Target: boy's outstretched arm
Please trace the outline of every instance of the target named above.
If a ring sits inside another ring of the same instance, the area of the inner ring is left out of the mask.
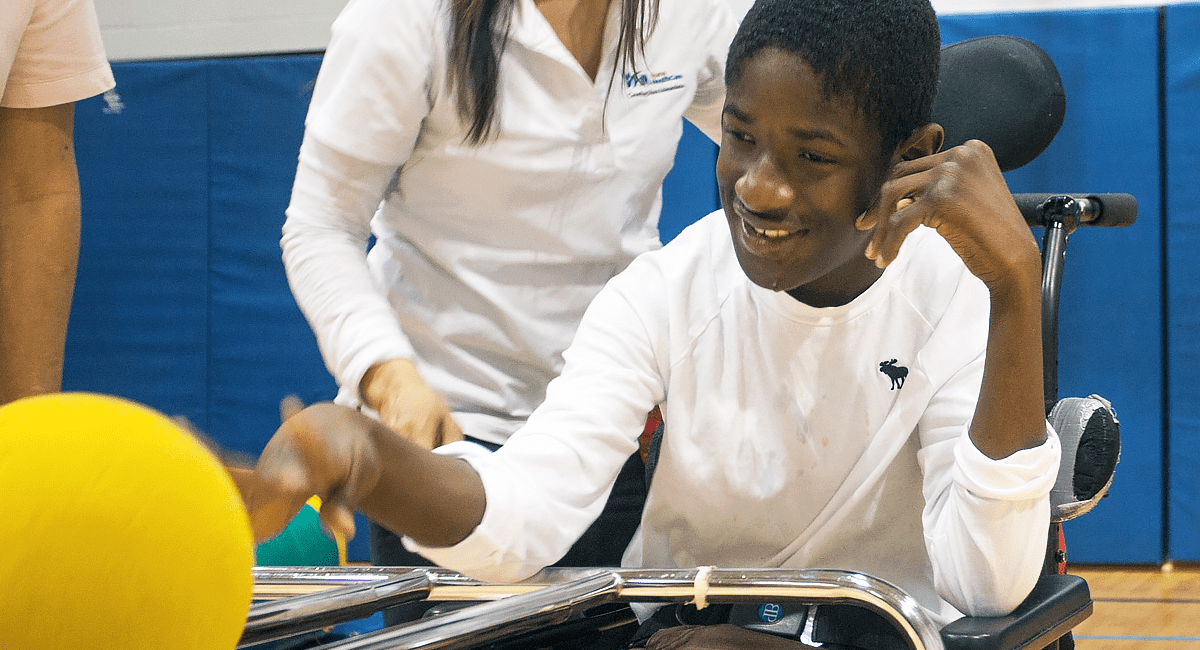
[[[432,453],[408,441],[375,420],[349,408],[323,402],[301,410],[298,403],[284,403],[282,425],[268,443],[253,470],[231,470],[246,503],[256,540],[265,540],[279,533],[313,494],[322,498],[321,519],[327,527],[350,538],[354,535],[354,511],[359,511],[396,533],[406,535],[427,546],[450,546],[462,540],[477,526],[484,512],[485,495],[479,476],[465,461]]]
[[[997,460],[1021,450],[1041,445],[1046,439],[1043,393],[1040,286],[1041,261],[1036,242],[1020,214],[990,148],[978,140],[942,152],[896,163],[891,178],[884,184],[880,202],[858,219],[859,229],[875,229],[866,254],[882,267],[894,260],[905,237],[920,224],[935,228],[960,256],[970,272],[983,281],[990,293],[991,312],[982,385],[970,431],[971,440],[982,453]]]

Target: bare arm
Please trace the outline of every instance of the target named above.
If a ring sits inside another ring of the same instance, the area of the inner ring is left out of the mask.
[[[957,252],[971,272],[985,283],[991,295],[990,321],[982,386],[969,434],[976,447],[990,458],[1001,459],[1023,449],[1040,446],[1046,439],[1042,392],[1042,356],[1040,302],[1040,255],[1030,230],[1020,215],[989,147],[980,141],[972,141],[947,151],[898,163],[884,189],[879,205],[859,218],[859,228],[876,228],[867,254],[882,266],[893,261],[906,234],[922,224],[935,228]]]
[[[73,103],[34,109],[0,108],[0,404],[26,396],[60,390],[65,337],[77,266],[80,232],[80,192],[73,145]]]
[[[353,513],[358,510],[395,533],[407,535],[427,546],[450,546],[464,539],[482,519],[486,501],[479,475],[464,461],[435,454],[408,441],[380,423],[350,408],[324,403],[299,410],[298,405],[284,407],[285,422],[266,446],[253,472],[234,472],[247,505],[256,539],[267,539],[281,531],[312,494],[322,497],[321,517],[327,526],[352,538],[354,532]]]

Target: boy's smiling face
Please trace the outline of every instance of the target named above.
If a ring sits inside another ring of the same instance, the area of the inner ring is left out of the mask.
[[[799,55],[768,46],[747,59],[738,81],[728,88],[722,126],[723,134],[716,169],[719,190],[739,263],[752,282],[769,289],[786,291],[802,302],[819,307],[845,304],[870,286],[882,273],[863,253],[871,234],[855,228],[855,219],[873,203],[890,167],[890,156],[882,156],[879,127],[858,109],[852,97],[825,97],[822,80]]]

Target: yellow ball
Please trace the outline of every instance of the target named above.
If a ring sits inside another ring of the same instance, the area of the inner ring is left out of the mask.
[[[145,407],[113,397],[78,393],[28,398],[0,407],[0,493],[6,505],[0,519],[0,649],[24,649],[223,650],[236,647],[251,600],[254,547],[248,517],[232,480],[206,448],[164,416]]]

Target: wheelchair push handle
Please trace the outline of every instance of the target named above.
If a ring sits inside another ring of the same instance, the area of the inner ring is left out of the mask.
[[[1021,213],[1029,225],[1039,227],[1047,225],[1047,211],[1060,210],[1063,217],[1072,218],[1074,225],[1082,225],[1108,227],[1125,227],[1135,222],[1137,215],[1137,203],[1135,198],[1128,194],[1111,193],[1107,194],[1061,194],[1039,193],[1014,193],[1014,198]]]

